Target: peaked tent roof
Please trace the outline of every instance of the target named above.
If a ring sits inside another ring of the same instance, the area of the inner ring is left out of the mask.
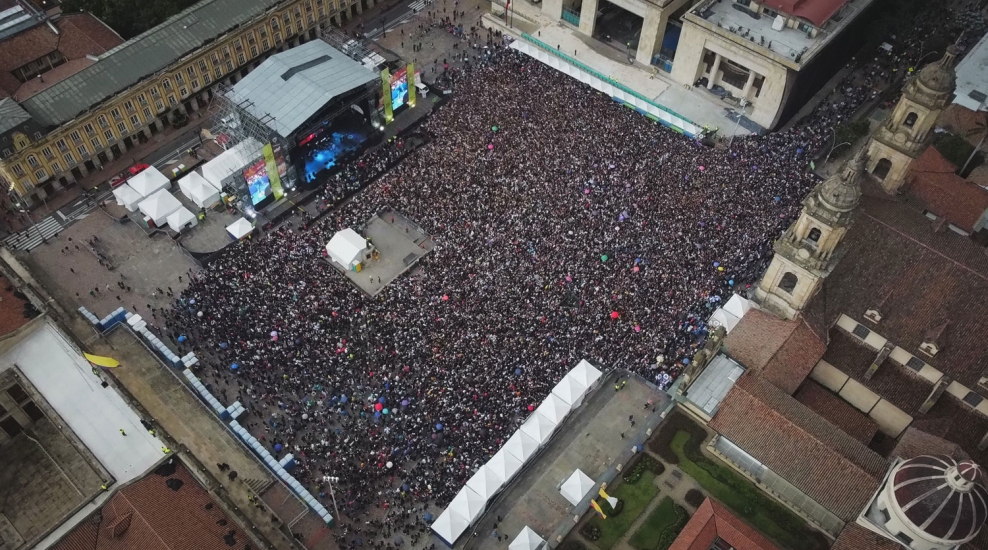
[[[520,427],[519,431],[528,435],[539,443],[540,446],[548,440],[555,429],[557,424],[539,412],[535,412],[529,416],[527,420]]]
[[[535,550],[545,543],[545,540],[535,533],[530,527],[526,525],[515,539],[513,539],[509,545],[509,550]]]
[[[538,407],[535,412],[544,416],[556,426],[562,423],[569,412],[571,408],[569,404],[561,398],[553,393],[550,393],[542,403]]]
[[[186,197],[191,199],[191,190],[196,183],[215,188],[210,182],[196,171],[193,171],[179,180],[179,187],[181,191]]]
[[[575,404],[579,403],[582,398],[587,392],[587,386],[583,384],[574,377],[568,374],[552,389],[552,395],[556,396],[571,407]]]
[[[560,487],[560,492],[571,504],[575,506],[579,504],[588,492],[592,490],[596,483],[578,468]]]
[[[601,371],[585,360],[581,360],[569,373],[573,378],[588,388],[592,386],[602,375]]]
[[[488,500],[494,496],[504,483],[505,480],[495,471],[485,464],[479,468],[475,474],[467,481],[466,487],[473,490],[484,499]]]
[[[451,502],[447,509],[467,520],[467,522],[471,522],[483,512],[486,506],[487,500],[472,489],[468,487],[463,487],[457,495]]]
[[[333,259],[344,260],[339,263],[344,263],[348,264],[356,258],[367,248],[366,239],[351,228],[345,228],[335,234],[326,245],[327,251]]]
[[[191,183],[190,188],[191,194],[190,198],[195,204],[201,208],[206,208],[214,204],[219,201],[219,192],[211,185],[207,183],[201,183],[196,181]]]
[[[487,466],[496,474],[503,479],[505,483],[511,479],[517,471],[521,469],[523,463],[522,459],[510,453],[505,446],[500,450],[488,461]]]
[[[541,442],[519,429],[508,440],[505,444],[502,450],[523,462],[532,456],[538,449]]]
[[[466,530],[469,525],[469,521],[461,516],[451,512],[451,508],[448,508],[440,514],[430,528],[451,547],[456,540]]]
[[[147,198],[138,205],[140,211],[153,220],[156,225],[160,225],[171,214],[182,207],[181,203],[165,189],[162,189],[153,195]]]
[[[129,210],[136,209],[137,204],[144,200],[144,196],[139,193],[128,184],[124,184],[113,190],[113,194],[118,204],[125,207]]]
[[[197,220],[193,213],[183,206],[168,216],[166,220],[169,227],[176,232],[181,230],[181,228],[190,222]]]
[[[152,166],[130,178],[126,184],[145,197],[149,197],[159,190],[168,187],[170,183],[169,179],[154,167]]]
[[[722,306],[724,310],[740,319],[744,316],[751,307],[748,300],[735,293],[732,296],[724,306]]]
[[[244,218],[240,218],[231,224],[226,228],[228,233],[230,233],[235,239],[239,239],[250,233],[254,228],[252,224]]]

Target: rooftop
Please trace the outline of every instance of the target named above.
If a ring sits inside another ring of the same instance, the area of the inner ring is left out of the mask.
[[[986,110],[988,101],[988,35],[986,35],[969,51],[957,65],[955,69],[956,77],[956,85],[953,103],[961,105],[973,111]]]
[[[711,417],[715,414],[720,403],[736,381],[746,371],[743,367],[728,357],[722,354],[718,354],[710,362],[690,386],[686,398]]]
[[[0,309],[0,337],[5,336],[19,329],[30,321],[38,312],[33,306],[29,306],[29,302],[23,294],[16,290],[8,279],[0,276],[0,301],[3,305]]]
[[[827,347],[810,326],[801,320],[790,321],[782,320],[769,313],[754,308],[748,311],[727,337],[724,344],[728,354],[747,368],[760,372],[764,377],[788,394],[793,394],[824,353]]]
[[[0,41],[17,33],[43,22],[44,16],[38,9],[29,2],[22,2],[15,0],[5,0],[0,2]]]
[[[0,101],[0,134],[4,133],[22,124],[30,119],[30,115],[19,106],[13,99],[3,97]]]
[[[679,535],[668,550],[707,550],[713,547],[714,542],[718,539],[728,544],[717,547],[729,547],[735,550],[778,550],[775,546],[717,502],[707,498],[697,509]]]
[[[364,85],[379,79],[379,75],[321,40],[315,40],[272,56],[234,86],[228,95],[230,100],[243,106],[255,119],[264,120],[267,115],[271,117],[264,122],[281,136],[287,138],[315,114],[336,98]]]
[[[866,415],[855,408],[822,386],[811,380],[806,380],[795,394],[795,399],[849,435],[865,445],[869,445],[878,431],[878,425]]]
[[[100,60],[21,103],[25,110],[43,126],[54,127],[71,120],[91,107],[134,85],[145,77],[163,69],[222,34],[260,15],[285,0],[202,0],[159,25],[129,40],[100,56]]]
[[[981,228],[983,215],[988,208],[988,191],[955,174],[957,167],[941,155],[935,147],[929,147],[911,167],[908,192],[919,201],[926,209],[971,234]]]

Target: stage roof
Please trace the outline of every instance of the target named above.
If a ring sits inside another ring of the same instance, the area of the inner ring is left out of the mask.
[[[227,97],[232,101],[242,105],[247,112],[270,127],[283,137],[288,137],[304,123],[333,99],[379,78],[377,73],[367,68],[321,40],[314,40],[300,46],[272,56],[232,88]]]

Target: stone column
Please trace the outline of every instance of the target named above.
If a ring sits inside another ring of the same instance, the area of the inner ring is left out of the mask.
[[[121,151],[121,155],[122,155],[127,152],[128,149],[125,144],[122,138],[119,142],[118,140],[118,145]]]
[[[707,86],[708,89],[712,89],[717,81],[717,76],[722,58],[721,54],[715,54],[715,59],[713,64],[711,68]]]
[[[598,0],[584,0],[582,5],[579,29],[581,33],[591,37],[593,36],[595,26],[596,12],[598,8]]]
[[[79,163],[77,167],[82,175],[82,177],[86,177],[89,173],[86,167],[84,162]]]
[[[363,9],[362,2],[361,0],[357,0],[356,2],[357,12],[358,14],[362,14]]]
[[[196,96],[194,96],[190,98],[189,103],[192,112],[197,112],[199,109],[198,101]]]
[[[107,157],[108,161],[111,162],[115,160],[115,156],[113,154],[112,150],[108,147],[103,151]]]
[[[543,13],[554,21],[560,20],[562,16],[563,0],[543,0],[542,5],[542,9]]]
[[[342,25],[341,18],[339,12],[338,12],[332,16],[332,20],[336,25],[338,27]]]
[[[749,69],[749,75],[746,82],[742,92],[742,97],[750,101],[750,94],[755,80],[758,75],[754,71]]]
[[[141,130],[141,132],[147,140],[151,140],[152,134],[149,128],[146,127]]]
[[[662,41],[664,36],[668,18],[668,14],[663,10],[655,8],[650,5],[646,4],[646,13],[643,19],[643,24],[636,56],[637,61],[646,65],[650,65],[653,57],[661,48]]]

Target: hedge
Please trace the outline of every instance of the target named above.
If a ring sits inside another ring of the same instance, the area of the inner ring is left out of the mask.
[[[696,489],[690,489],[685,495],[684,500],[691,506],[697,508],[703,503],[706,498],[704,494],[700,491]]]
[[[650,439],[648,443],[649,449],[670,464],[679,464],[679,458],[671,448],[672,440],[680,430],[691,434],[690,442],[685,450],[688,457],[695,462],[705,460],[699,447],[706,438],[707,433],[698,425],[679,411],[673,411],[661,425],[658,433]]]

